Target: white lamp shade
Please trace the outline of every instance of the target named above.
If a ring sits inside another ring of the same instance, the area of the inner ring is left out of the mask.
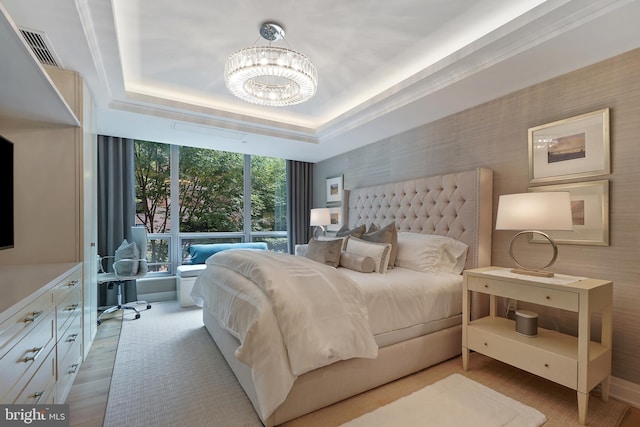
[[[500,195],[496,223],[496,230],[572,230],[573,226],[570,196],[569,192],[533,192],[505,195]]]
[[[329,208],[312,208],[310,214],[310,226],[323,226],[331,224],[330,212]]]

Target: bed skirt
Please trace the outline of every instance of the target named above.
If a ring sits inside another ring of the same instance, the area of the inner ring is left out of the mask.
[[[397,379],[421,370],[461,354],[461,324],[452,327],[391,345],[379,348],[377,359],[365,359],[361,358],[342,361],[309,372],[298,377],[287,398],[268,419],[262,421],[265,426],[270,427],[277,425]],[[250,368],[235,358],[235,351],[240,342],[220,326],[214,317],[210,315],[205,307],[203,311],[203,320],[205,325],[254,407],[257,407],[257,396],[253,384]]]

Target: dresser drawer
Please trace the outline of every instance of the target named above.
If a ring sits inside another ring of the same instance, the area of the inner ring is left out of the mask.
[[[56,394],[58,400],[57,403],[64,403],[71,387],[74,379],[79,369],[82,360],[81,339],[77,339],[71,343],[71,345],[66,353],[63,357],[58,359],[57,373]]]
[[[37,328],[32,330],[6,353],[0,360],[0,401],[5,402],[14,400],[6,397],[12,395],[23,388],[41,364],[43,359],[55,347],[54,330],[54,312],[51,309],[43,314]]]
[[[61,280],[59,284],[55,286],[53,290],[54,298],[54,304],[58,305],[64,300],[65,300],[68,294],[73,291],[81,288],[82,278],[82,269],[78,269],[66,277]]]
[[[68,352],[74,345],[82,340],[81,320],[81,316],[77,315],[70,322],[69,326],[59,337],[57,344],[57,349],[58,359],[60,360],[64,358]]]
[[[53,304],[51,293],[46,293],[38,298],[27,306],[0,324],[0,359],[21,339],[33,329],[35,329],[44,318],[45,313],[52,310]]]
[[[57,403],[55,400],[56,363],[55,350],[51,350],[36,372],[13,403],[20,404],[48,404]]]
[[[518,283],[518,285],[504,281],[490,278],[466,276],[468,290],[481,292],[497,296],[514,299],[567,310],[577,312],[579,308],[579,295],[575,292],[558,290],[542,287],[538,284],[529,286],[525,284]]]
[[[69,322],[74,318],[80,315],[82,310],[81,299],[81,288],[78,286],[71,290],[66,296],[56,307],[56,320],[58,335],[59,339],[68,326]]]
[[[535,347],[535,337],[530,338],[531,344],[526,344],[489,332],[469,327],[467,331],[467,342],[468,348],[488,356],[573,389],[577,389],[577,360],[555,353],[540,349]]]

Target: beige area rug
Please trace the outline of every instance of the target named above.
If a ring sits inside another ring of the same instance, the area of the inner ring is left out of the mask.
[[[156,303],[137,320],[123,320],[122,328],[105,417],[104,427],[141,426],[183,426],[258,427],[262,426],[250,403],[203,325],[201,310],[197,308],[181,308],[176,301]],[[542,427],[579,426],[575,391],[478,354],[471,354],[469,371],[463,371],[460,356],[430,368],[283,424],[284,427],[338,426],[424,388],[453,374],[460,374],[495,391],[536,409],[544,414],[548,420]],[[587,425],[594,427],[617,427],[628,409],[627,405],[612,399],[605,403],[593,394],[589,401]]]
[[[538,427],[546,421],[546,417],[539,411],[503,395],[460,374],[452,374],[444,379],[344,424],[341,427],[427,426],[450,427],[472,426],[477,427]]]

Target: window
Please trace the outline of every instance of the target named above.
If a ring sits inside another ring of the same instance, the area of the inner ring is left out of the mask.
[[[286,199],[286,162],[281,159],[259,156],[252,156],[250,160],[251,168],[251,229],[253,241],[263,241],[267,243],[270,249],[283,252],[287,252],[287,237],[280,232],[287,232]]]
[[[179,204],[180,232],[243,232],[243,155],[236,153],[231,153],[199,148],[179,147]]]
[[[149,272],[170,272],[169,237],[164,234],[171,230],[170,221],[170,146],[142,141],[136,141],[134,145],[134,158],[136,189],[136,217],[135,224],[145,225],[148,235],[148,251],[147,256]]]
[[[197,243],[265,241],[271,250],[286,251],[288,242],[286,210],[286,160],[260,156],[252,156],[207,149],[172,145],[136,140],[135,145],[136,192],[136,223],[145,225],[149,234],[149,259],[152,272],[172,272],[179,265],[188,261],[188,246]]]

